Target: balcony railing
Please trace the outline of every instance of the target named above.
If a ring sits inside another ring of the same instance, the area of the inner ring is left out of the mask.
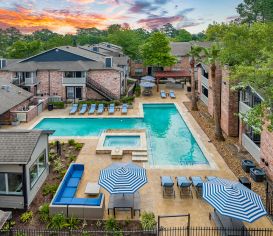
[[[18,78],[14,78],[12,79],[12,83],[18,86],[32,86],[37,84],[38,82],[37,78],[36,77],[32,77],[30,78],[24,78],[26,79]]]
[[[246,101],[240,101],[239,104],[239,111],[240,113],[244,113],[244,114],[248,112],[251,108],[249,105],[250,104]]]
[[[201,75],[201,81],[204,86],[208,88],[208,80],[205,76]]]
[[[86,77],[76,78],[71,78],[65,77],[62,79],[62,83],[66,85],[70,84],[74,85],[79,84],[84,85],[82,84],[86,84]]]
[[[200,98],[207,106],[208,104],[208,98],[202,93],[201,92]]]
[[[260,148],[245,134],[243,134],[242,137],[242,144],[245,149],[253,156],[258,163],[260,162]]]

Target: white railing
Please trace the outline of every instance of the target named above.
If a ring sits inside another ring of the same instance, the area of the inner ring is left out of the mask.
[[[37,78],[36,77],[32,77],[30,78],[25,78],[25,83],[24,84],[25,86],[29,86],[37,84]]]
[[[201,76],[201,81],[203,85],[207,88],[208,88],[208,79],[202,75]]]
[[[202,92],[200,98],[207,106],[208,104],[208,99]]]
[[[76,78],[69,78],[65,77],[62,79],[62,83],[65,84],[86,84],[86,77]]]
[[[251,108],[246,102],[240,101],[239,104],[239,111],[240,113],[244,113],[244,114],[248,112]]]
[[[253,156],[258,163],[260,162],[260,148],[245,134],[243,134],[242,137],[242,144],[245,149]]]

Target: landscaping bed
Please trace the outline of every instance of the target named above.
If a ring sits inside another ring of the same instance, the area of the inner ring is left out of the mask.
[[[248,173],[245,173],[241,166],[241,161],[244,159],[249,159],[254,161],[258,165],[254,159],[247,151],[243,150],[239,151],[237,147],[239,146],[239,141],[237,137],[229,137],[225,136],[225,141],[219,141],[215,139],[214,132],[214,121],[208,112],[206,107],[200,99],[198,102],[198,111],[190,111],[190,102],[184,102],[184,104],[190,112],[199,125],[209,138],[216,148],[217,150],[225,161],[228,166],[234,174],[238,177],[246,177],[250,180],[252,189],[254,191],[261,196],[263,202],[265,202],[266,194],[265,187],[264,183],[257,183],[253,181]]]
[[[41,188],[38,192],[35,198],[31,204],[29,209],[23,217],[28,222],[22,222],[22,219],[20,219],[25,211],[23,210],[12,210],[12,220],[11,222],[14,228],[20,229],[24,228],[33,229],[39,229],[46,228],[47,225],[40,220],[39,215],[39,207],[46,203],[50,203],[67,169],[71,162],[75,161],[83,145],[84,144],[78,143],[70,139],[68,143],[61,143],[61,155],[57,155],[57,147],[56,142],[49,143],[49,152],[50,172],[46,180]]]

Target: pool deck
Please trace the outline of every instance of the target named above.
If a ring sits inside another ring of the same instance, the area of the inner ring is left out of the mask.
[[[209,139],[182,103],[189,100],[184,91],[180,90],[175,90],[176,95],[176,99],[167,98],[161,99],[159,93],[154,90],[153,96],[136,98],[133,109],[129,109],[127,115],[121,115],[120,111],[116,111],[111,117],[135,117],[144,116],[140,108],[142,103],[175,103],[198,143],[211,165],[208,169],[201,166],[190,166],[181,168],[165,167],[166,168],[159,167],[155,168],[148,165],[150,164],[137,164],[144,166],[147,170],[148,182],[144,187],[140,189],[141,203],[141,211],[151,211],[158,215],[163,215],[186,214],[191,213],[191,226],[211,226],[213,225],[209,218],[209,212],[213,211],[213,208],[203,200],[198,198],[194,195],[193,199],[188,197],[180,198],[179,191],[175,184],[176,198],[163,198],[160,183],[160,176],[169,175],[175,180],[175,176],[200,176],[204,179],[205,176],[216,176],[224,178],[236,180],[236,177],[228,167],[212,143],[209,142]],[[110,154],[96,154],[96,149],[99,137],[91,137],[89,138],[73,137],[79,142],[85,143],[77,159],[76,163],[83,163],[85,167],[83,178],[76,193],[77,197],[86,197],[84,193],[87,182],[98,182],[99,171],[114,162],[126,162],[131,161],[131,154],[124,155],[122,160],[112,160]],[[91,116],[85,115],[78,115],[68,116],[70,107],[63,110],[45,111],[29,123],[21,124],[18,128],[32,128],[42,119],[48,117],[110,117],[107,112],[104,112],[105,115],[95,115]],[[167,226],[179,226],[186,225],[186,220],[179,218],[175,219],[170,219],[162,220],[162,225]],[[255,227],[272,227],[271,223],[266,216],[249,225],[247,223],[246,226]],[[130,217],[130,214],[126,212],[117,212],[117,219],[126,219]],[[109,197],[109,193],[102,189],[101,191],[106,194],[106,207],[107,208]],[[105,218],[107,218],[107,211],[105,211]],[[67,138],[61,140],[67,140]]]

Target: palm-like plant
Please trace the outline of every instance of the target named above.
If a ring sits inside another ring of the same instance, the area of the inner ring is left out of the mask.
[[[193,111],[197,111],[198,109],[197,105],[197,101],[195,91],[195,65],[198,60],[200,60],[200,55],[202,51],[202,47],[195,45],[194,44],[191,48],[190,52],[188,54],[190,57],[191,75],[191,110]]]
[[[205,60],[207,64],[209,64],[211,72],[212,87],[213,99],[213,112],[215,124],[215,138],[220,141],[224,141],[225,140],[222,132],[220,121],[220,101],[217,97],[217,88],[221,88],[221,80],[219,80],[216,76],[216,65],[219,60],[219,58],[221,50],[220,46],[217,44],[211,44],[213,45],[209,48],[203,48],[203,49],[205,56]]]

